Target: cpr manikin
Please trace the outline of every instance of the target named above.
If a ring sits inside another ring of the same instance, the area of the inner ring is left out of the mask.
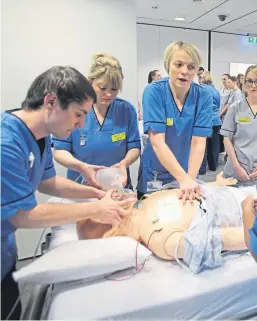
[[[77,225],[78,235],[80,239],[86,239],[116,236],[129,236],[139,241],[149,248],[154,254],[163,259],[168,260],[183,259],[191,269],[195,273],[199,272],[203,267],[201,262],[196,262],[196,257],[200,257],[202,262],[206,261],[206,266],[213,267],[220,265],[220,261],[221,251],[245,250],[244,233],[242,222],[241,202],[247,197],[242,191],[236,188],[225,186],[235,182],[234,180],[222,178],[220,174],[215,183],[210,183],[204,186],[204,191],[207,198],[201,202],[197,201],[193,203],[188,202],[184,204],[177,197],[178,189],[158,191],[152,194],[140,204],[140,209],[133,209],[131,217],[124,219],[123,224],[118,227],[113,228],[109,225],[100,224],[91,220],[80,221]],[[212,253],[217,254],[216,258]]]

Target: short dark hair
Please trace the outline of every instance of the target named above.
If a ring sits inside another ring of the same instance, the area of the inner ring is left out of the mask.
[[[229,79],[234,82],[237,82],[237,77],[235,76],[229,76]]]
[[[150,84],[153,80],[153,78],[158,70],[152,70],[154,71],[150,71],[148,77],[148,83]]]
[[[96,100],[96,94],[92,86],[85,76],[82,75],[79,71],[72,67],[55,66],[49,69],[38,76],[33,82],[30,87],[28,91],[25,99],[22,103],[22,108],[27,108],[33,110],[38,110],[42,106],[44,101],[44,97],[49,93],[56,95],[62,109],[67,109],[70,103],[77,102],[75,103],[80,103],[87,100],[90,98],[92,98],[95,104]]]
[[[205,71],[203,67],[201,66],[198,71],[198,72],[201,71]]]
[[[230,78],[230,74],[226,73],[224,74],[222,75],[224,76],[228,76],[226,77]]]

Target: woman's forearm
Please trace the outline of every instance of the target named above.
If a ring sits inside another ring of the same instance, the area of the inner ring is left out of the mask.
[[[231,160],[234,167],[240,166],[239,162],[238,162],[234,148],[234,147],[231,141],[228,137],[224,137],[224,142],[225,150],[227,154]]]
[[[125,157],[122,161],[126,166],[127,168],[131,165],[139,158],[140,154],[140,150],[137,148],[134,148],[130,149],[127,153]]]
[[[190,155],[189,159],[188,170],[188,175],[194,180],[195,180],[197,176],[203,160],[206,146],[206,138],[204,137],[193,137],[191,143]]]
[[[164,168],[179,182],[184,179],[187,175],[187,174],[181,166],[174,155],[165,142],[166,141],[158,141],[160,142],[156,142],[152,143],[153,149],[157,157]]]
[[[69,152],[65,150],[58,150],[54,149],[53,152],[54,159],[60,164],[67,168],[80,172],[82,167],[86,165],[87,164],[77,159]]]

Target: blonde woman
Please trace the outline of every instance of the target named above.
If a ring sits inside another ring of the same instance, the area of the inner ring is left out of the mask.
[[[63,140],[53,137],[54,150],[54,157],[57,162],[68,168],[67,177],[73,180],[80,182],[79,176],[82,174],[86,179],[89,185],[99,187],[96,177],[96,173],[102,166],[111,167],[118,167],[124,172],[125,180],[122,184],[128,188],[132,188],[129,170],[129,166],[137,160],[140,154],[141,145],[137,122],[137,113],[135,108],[128,102],[117,97],[118,94],[122,88],[123,74],[121,66],[118,60],[114,57],[104,53],[93,55],[88,77],[97,95],[97,102],[93,104],[92,108],[86,116],[85,122],[83,128],[74,130],[69,137]]]
[[[228,159],[224,169],[224,173],[225,177],[234,177],[239,181],[239,185],[257,185],[257,65],[252,65],[246,71],[244,83],[244,90],[247,95],[247,98],[237,101],[229,107],[221,129],[221,133],[224,137],[224,143],[226,152],[228,155]]]
[[[180,41],[169,44],[164,53],[164,65],[169,76],[158,81],[150,84],[145,88],[143,95],[144,131],[149,135],[149,139],[143,153],[139,170],[138,197],[142,197],[144,193],[149,193],[159,189],[165,184],[177,180],[180,187],[180,193],[179,197],[185,201],[188,199],[192,200],[201,197],[201,190],[196,182],[196,178],[205,153],[206,137],[210,136],[212,131],[212,118],[213,98],[207,89],[192,82],[198,70],[201,63],[201,58],[198,49],[193,45]]]

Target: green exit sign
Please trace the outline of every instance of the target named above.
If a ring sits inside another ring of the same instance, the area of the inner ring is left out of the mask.
[[[257,37],[248,37],[249,44],[250,43],[256,43],[257,45]]]

